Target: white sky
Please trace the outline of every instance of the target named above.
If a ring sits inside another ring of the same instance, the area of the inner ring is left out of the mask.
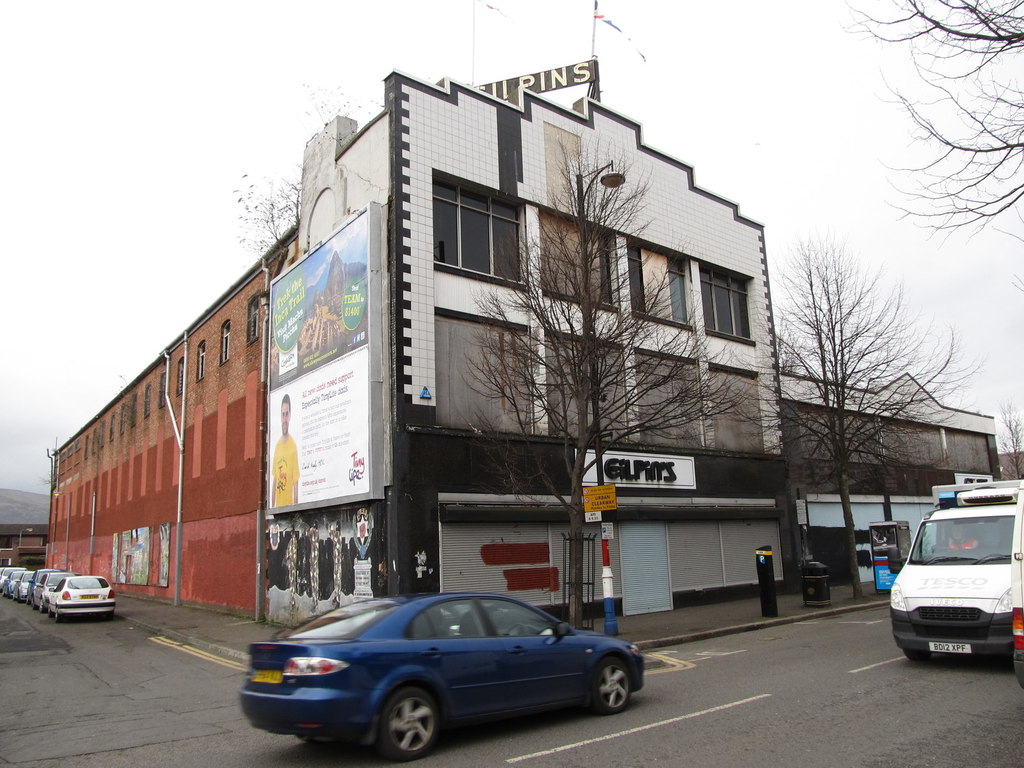
[[[0,64],[4,118],[0,125],[1,204],[7,240],[3,312],[9,332],[0,392],[5,406],[0,428],[0,487],[46,493],[47,449],[69,438],[151,362],[257,258],[239,245],[237,190],[244,180],[293,176],[306,142],[344,104],[361,125],[383,107],[383,79],[394,69],[433,83],[445,77],[467,83],[489,82],[585,60],[591,55],[593,0],[437,0],[246,2],[180,0],[176,4],[60,1],[5,4],[0,12]],[[905,177],[886,167],[904,167],[916,156],[908,121],[889,100],[885,82],[907,83],[905,52],[889,50],[850,32],[850,12],[840,0],[735,0],[726,4],[691,0],[601,0],[601,12],[625,32],[597,25],[604,105],[643,124],[646,143],[695,167],[699,186],[738,203],[743,214],[764,224],[773,269],[797,239],[819,232],[845,238],[850,251],[906,284],[909,300],[930,320],[957,327],[970,351],[987,363],[958,406],[996,416],[1000,402],[1016,397],[1024,373],[1018,329],[1024,326],[1024,296],[1010,285],[1020,266],[1021,242],[999,232],[938,238],[898,214]],[[585,94],[577,88],[550,95],[568,104]]]

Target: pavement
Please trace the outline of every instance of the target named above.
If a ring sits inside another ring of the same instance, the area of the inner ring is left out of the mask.
[[[617,617],[618,635],[646,650],[873,608],[887,607],[888,594],[875,592],[873,582],[862,584],[863,597],[854,600],[852,585],[831,586],[828,605],[807,606],[801,593],[776,595],[776,616],[764,616],[760,596],[686,606],[669,611]],[[248,662],[249,643],[271,640],[284,626],[206,608],[186,606],[121,594],[117,594],[117,614],[119,618],[156,635],[243,664]],[[599,616],[594,623],[594,630],[604,631],[604,618]]]

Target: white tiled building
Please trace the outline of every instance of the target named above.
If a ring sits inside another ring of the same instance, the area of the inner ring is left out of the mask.
[[[566,513],[538,489],[528,495],[495,493],[496,480],[479,456],[486,451],[463,416],[474,393],[457,361],[479,318],[476,297],[493,290],[515,291],[519,270],[533,268],[540,219],[552,215],[562,145],[623,162],[630,175],[647,181],[643,240],[617,232],[611,270],[627,284],[631,252],[671,270],[683,290],[672,320],[685,333],[703,335],[722,372],[744,382],[755,429],[724,416],[697,426],[694,439],[676,445],[609,445],[607,457],[631,461],[653,456],[688,467],[691,484],[618,482],[619,510],[604,515],[616,524],[611,556],[617,593],[627,614],[665,609],[689,593],[744,587],[757,581],[754,550],[768,543],[776,549],[776,577],[792,573],[794,535],[788,517],[776,406],[777,378],[763,227],[741,215],[736,204],[694,186],[691,167],[645,145],[640,125],[589,99],[573,110],[528,93],[518,106],[453,82],[431,85],[395,72],[386,79],[387,111],[361,131],[343,117],[334,121],[306,147],[299,243],[310,251],[353,214],[370,204],[381,205],[387,225],[385,253],[381,254],[383,337],[384,418],[379,439],[387,444],[383,498],[369,503],[375,531],[386,538],[388,590],[483,589],[512,592],[540,604],[557,603]],[[515,245],[516,264],[500,258],[507,243]],[[629,290],[619,291],[619,311],[629,312]],[[325,507],[300,513],[329,518],[334,510]]]

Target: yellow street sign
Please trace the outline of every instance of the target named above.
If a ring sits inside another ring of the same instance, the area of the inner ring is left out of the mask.
[[[617,510],[616,487],[613,483],[608,485],[592,486],[583,488],[584,511],[589,512]]]

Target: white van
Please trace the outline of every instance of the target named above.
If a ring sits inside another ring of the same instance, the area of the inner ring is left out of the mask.
[[[1019,514],[1015,529],[1012,555],[1011,578],[1012,626],[1014,670],[1019,684],[1024,688],[1024,515]],[[1019,482],[1021,495],[1024,496],[1024,481]]]
[[[898,573],[890,594],[890,612],[894,639],[909,660],[926,661],[933,652],[968,654],[1012,655],[1015,640],[1011,632],[1011,555],[1014,551],[1015,521],[1021,517],[1024,483],[1017,481],[998,481],[933,487],[934,510],[921,521],[905,564],[894,547],[890,552],[890,569]]]

